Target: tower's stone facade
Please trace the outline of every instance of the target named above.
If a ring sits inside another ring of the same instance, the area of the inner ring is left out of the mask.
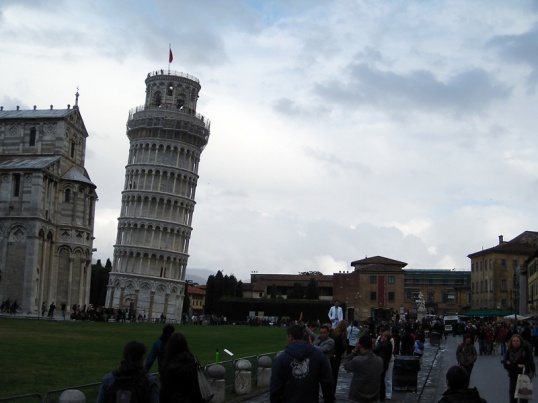
[[[87,132],[77,104],[72,108],[56,110],[51,106],[48,110],[4,110],[0,107],[0,300],[16,300],[21,312],[38,312],[43,304],[48,308],[53,301],[59,307],[64,302],[68,309],[74,304],[83,306],[89,302],[95,206],[97,198],[95,187],[84,168]]]
[[[130,111],[127,124],[127,134],[130,144],[116,243],[114,250],[113,270],[110,274],[106,305],[111,308],[128,309],[131,315],[144,315],[148,320],[164,315],[170,320],[178,320],[181,316],[184,294],[188,250],[194,206],[200,156],[208,141],[210,130],[210,122],[196,112],[198,94],[201,88],[198,79],[183,73],[167,73],[162,71],[149,73],[146,79],[146,97],[145,104]]]

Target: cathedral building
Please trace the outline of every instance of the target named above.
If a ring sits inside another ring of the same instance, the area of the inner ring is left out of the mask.
[[[169,320],[179,320],[181,316],[186,285],[185,279],[189,244],[200,158],[210,134],[210,122],[196,111],[198,96],[201,87],[198,79],[187,74],[160,70],[149,73],[145,81],[146,87],[145,104],[130,111],[127,123],[127,133],[130,143],[116,242],[114,249],[113,270],[110,275],[107,293],[106,306],[112,308],[127,309],[130,315],[142,316],[149,320],[163,315]]]
[[[96,194],[95,187],[85,169],[86,141],[88,134],[79,110],[77,99],[73,108],[68,105],[67,109],[38,109],[34,106],[33,110],[6,110],[0,106],[0,300],[16,301],[20,312],[40,312],[42,304],[48,308],[53,301],[58,307],[64,302],[68,308],[75,304],[83,306],[89,302]]]

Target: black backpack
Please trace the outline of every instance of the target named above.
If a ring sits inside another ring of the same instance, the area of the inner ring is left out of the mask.
[[[150,386],[147,377],[147,371],[139,371],[130,376],[120,375],[116,372],[113,373],[115,379],[113,383],[106,392],[104,402],[107,403],[146,403],[150,401]]]

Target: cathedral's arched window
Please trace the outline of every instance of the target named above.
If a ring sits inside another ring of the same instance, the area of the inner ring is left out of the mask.
[[[76,145],[75,141],[72,141],[71,143],[71,147],[70,154],[71,158],[75,158],[75,151]]]
[[[36,129],[37,128],[33,127],[30,129],[30,133],[29,146],[35,146],[36,142]]]
[[[71,200],[71,190],[70,188],[66,188],[64,194],[64,202],[70,202]]]
[[[155,94],[154,98],[155,100],[155,104],[156,106],[160,106],[162,102],[162,96],[160,91],[157,91]]]

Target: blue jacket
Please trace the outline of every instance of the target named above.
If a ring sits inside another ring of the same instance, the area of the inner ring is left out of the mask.
[[[304,341],[293,341],[288,344],[284,352],[277,356],[274,363],[271,375],[270,388],[270,403],[294,403],[315,402],[319,401],[319,386],[321,385],[322,392],[325,403],[332,403],[334,399],[332,386],[333,381],[331,368],[328,361],[319,349]]]

